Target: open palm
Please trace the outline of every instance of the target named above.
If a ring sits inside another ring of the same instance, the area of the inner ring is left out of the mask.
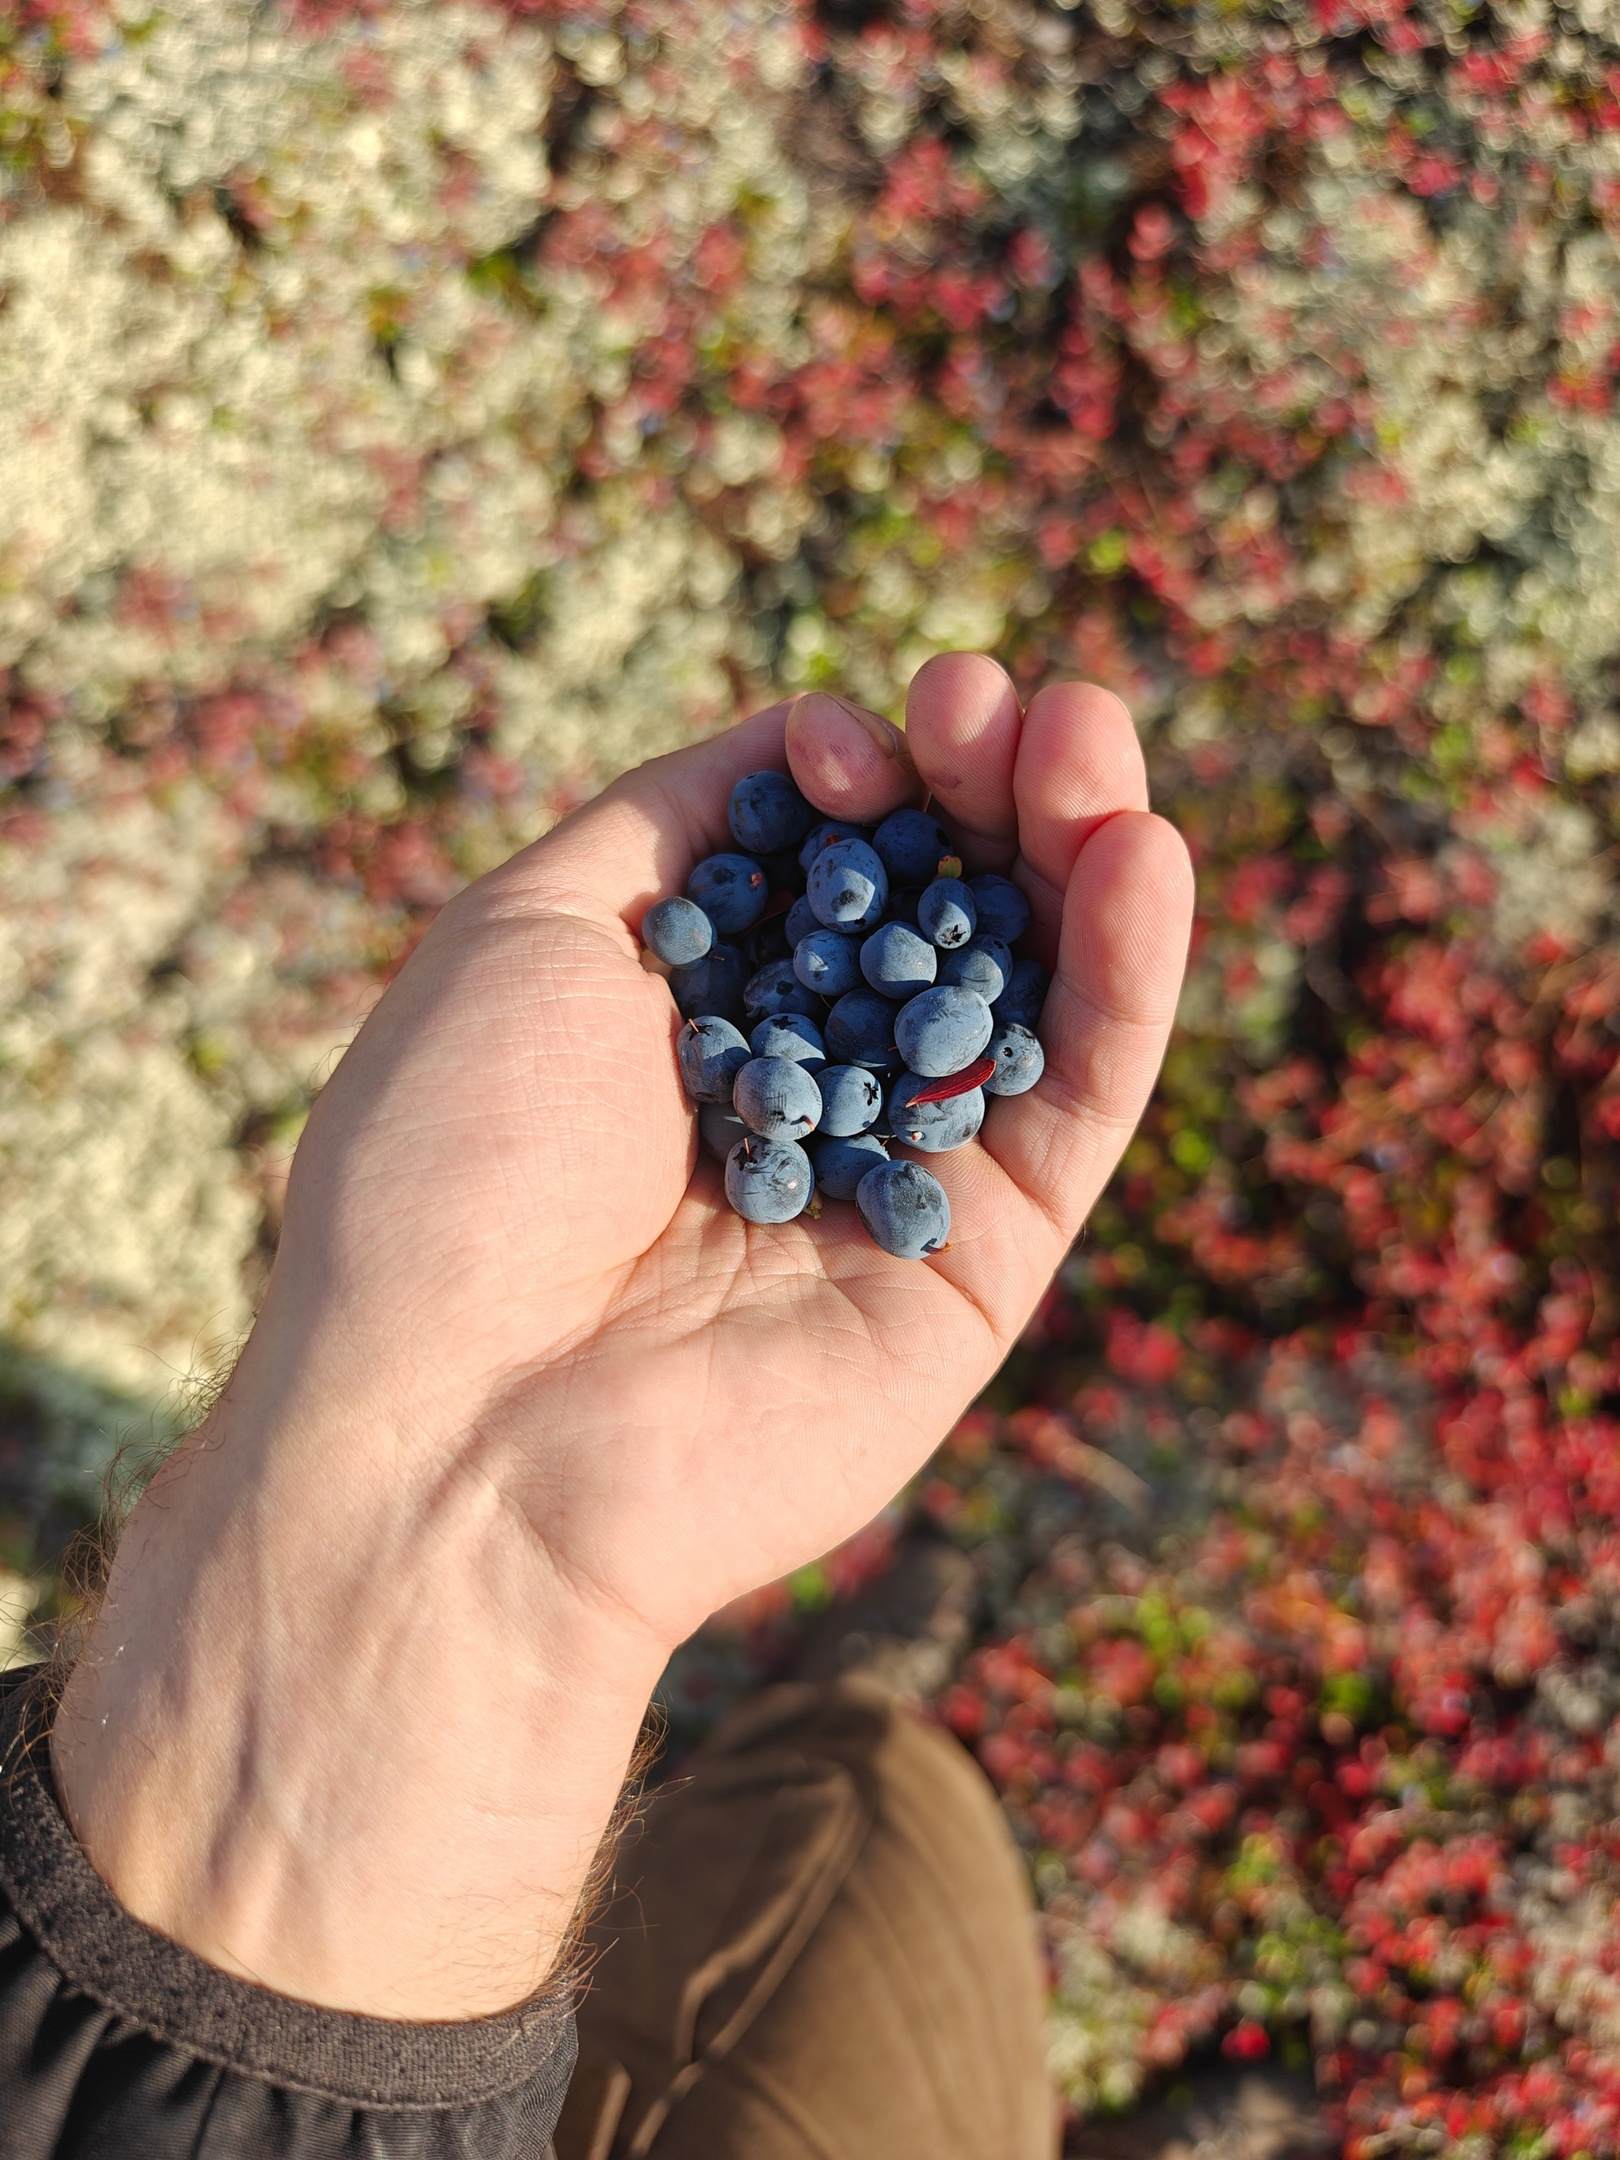
[[[1043,690],[1024,713],[1004,673],[977,656],[946,656],[913,682],[905,738],[823,696],[771,708],[717,739],[642,767],[450,905],[379,1005],[320,1102],[297,1159],[276,1275],[250,1352],[287,1399],[341,1388],[381,1411],[398,1476],[442,1476],[448,1455],[527,1521],[561,1578],[669,1645],[729,1598],[814,1556],[864,1523],[918,1465],[1005,1355],[1116,1161],[1154,1083],[1181,980],[1190,911],[1190,866],[1175,832],[1147,813],[1144,770],[1128,714],[1108,693],[1074,683]],[[845,1205],[780,1226],[747,1225],[725,1205],[719,1167],[700,1154],[673,1047],[679,1023],[667,986],[640,964],[640,916],[726,840],[726,804],[735,779],[764,766],[785,767],[826,814],[872,820],[927,790],[974,870],[1007,870],[1032,900],[1034,946],[1056,975],[1042,1025],[1047,1072],[1032,1094],[992,1103],[979,1141],[931,1163],[952,1201],[951,1247],[924,1265],[886,1257]]]

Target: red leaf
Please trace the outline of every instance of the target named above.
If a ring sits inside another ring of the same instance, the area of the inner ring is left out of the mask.
[[[934,1081],[910,1098],[911,1105],[947,1100],[970,1091],[992,1076],[996,1068],[996,1060],[985,1054],[958,1073]]]

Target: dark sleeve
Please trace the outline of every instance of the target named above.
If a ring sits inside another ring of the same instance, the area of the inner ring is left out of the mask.
[[[547,2150],[575,2060],[574,2022],[568,2001],[552,2001],[466,2023],[408,2024],[326,2010],[279,1996],[226,1974],[132,1919],[89,1866],[54,1796],[46,1740],[48,1699],[39,1669],[0,1676],[0,2160],[537,2160]]]

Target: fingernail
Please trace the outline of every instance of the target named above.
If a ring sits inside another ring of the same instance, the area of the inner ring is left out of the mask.
[[[903,746],[899,731],[878,715],[830,692],[818,691],[806,694],[796,701],[790,718],[813,699],[822,698],[839,708],[858,724],[885,756],[894,759],[901,755]]]

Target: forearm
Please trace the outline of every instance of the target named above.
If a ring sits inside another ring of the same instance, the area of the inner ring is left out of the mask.
[[[398,2019],[461,2019],[502,2009],[532,1993],[550,1970],[621,1788],[662,1651],[560,1583],[536,1539],[468,1450],[445,1446],[440,1476],[386,1475],[392,1451],[382,1436],[264,1429],[245,1400],[229,1396],[142,1501],[121,1545],[105,1604],[57,1717],[52,1755],[65,1807],[90,1860],[131,1913],[224,1969],[310,2002]]]

